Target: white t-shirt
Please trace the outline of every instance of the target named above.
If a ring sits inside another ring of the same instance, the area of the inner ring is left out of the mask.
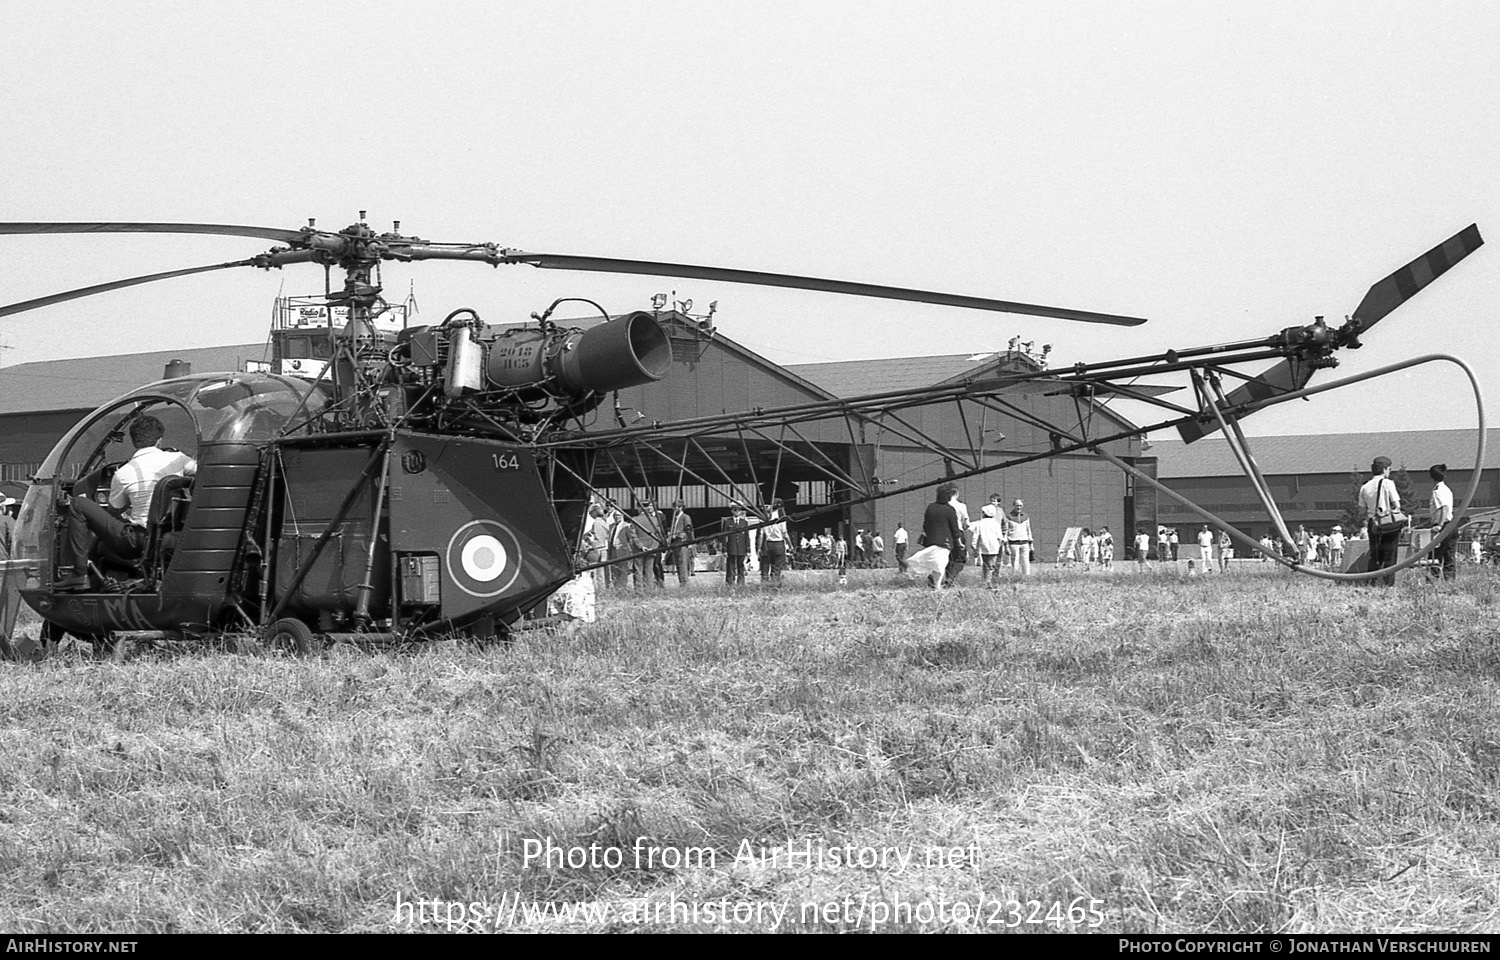
[[[903,545],[908,543],[908,534],[904,527],[901,527],[896,530],[893,536],[894,543],[898,545]]]
[[[971,523],[969,513],[966,505],[955,497],[950,503],[957,513],[959,518],[960,530],[966,532],[970,529]]]
[[[1431,508],[1430,515],[1432,526],[1436,527],[1446,524],[1453,517],[1453,496],[1451,491],[1444,482],[1440,481],[1434,487],[1431,499]]]
[[[1380,476],[1374,476],[1361,486],[1358,496],[1358,501],[1365,519],[1374,519],[1383,506],[1387,514],[1393,509],[1399,509],[1399,495],[1395,488],[1394,482]],[[1384,496],[1380,495],[1384,487]]]
[[[769,524],[762,528],[765,541],[778,542],[786,542],[788,534],[786,523],[780,519],[780,513],[773,513],[772,518],[778,521]]]
[[[197,465],[195,460],[180,452],[163,450],[155,445],[137,448],[129,461],[119,467],[112,478],[109,500],[110,506],[122,510],[129,506],[128,521],[134,525],[144,527],[148,524],[152,496],[160,480],[169,476],[194,476]]]

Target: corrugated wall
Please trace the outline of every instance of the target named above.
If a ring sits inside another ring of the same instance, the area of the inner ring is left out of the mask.
[[[91,411],[85,410],[70,410],[0,415],[0,480],[20,480],[30,476],[65,433]]]
[[[1038,538],[1038,558],[1052,560],[1066,526],[1097,528],[1108,525],[1118,538],[1124,526],[1124,476],[1116,467],[1094,456],[1068,455],[1008,468],[994,473],[959,481],[960,494],[975,521],[991,493],[1000,493],[1007,508],[1015,498],[1025,501],[1027,513],[1033,517],[1033,529]],[[928,452],[904,448],[883,447],[879,452],[879,468],[881,477],[902,476],[908,483],[940,479],[944,470]],[[888,538],[898,522],[904,523],[909,531],[919,530],[926,505],[934,499],[934,488],[902,493],[877,503],[877,526]]]

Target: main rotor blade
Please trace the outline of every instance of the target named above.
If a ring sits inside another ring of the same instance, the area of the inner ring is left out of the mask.
[[[961,295],[836,280],[723,268],[646,261],[550,254],[537,254],[515,251],[506,253],[501,259],[505,262],[527,263],[540,268],[661,276],[773,286],[924,303],[1086,322],[1133,326],[1147,322],[1141,318]]]
[[[30,235],[96,233],[153,233],[240,236],[260,238],[288,242],[300,239],[306,236],[302,231],[263,227],[238,225],[186,223],[99,222],[0,222],[0,235]]]
[[[1368,329],[1484,243],[1475,223],[1466,228],[1371,286],[1352,316],[1362,323],[1361,332]],[[1277,363],[1257,378],[1247,381],[1225,396],[1230,406],[1268,398],[1306,387],[1314,370],[1306,361],[1290,358]],[[1217,423],[1186,422],[1177,428],[1187,444],[1219,429]]]
[[[85,287],[30,300],[0,306],[0,318],[55,304],[144,283],[235,267],[258,265],[254,260],[241,260],[134,277]]]

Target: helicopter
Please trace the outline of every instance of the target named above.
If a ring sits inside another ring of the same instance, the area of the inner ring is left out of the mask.
[[[657,382],[669,373],[676,344],[661,317],[640,310],[612,316],[592,301],[564,297],[522,323],[490,324],[472,307],[453,309],[439,324],[415,325],[381,294],[381,263],[444,260],[758,284],[1124,326],[1145,323],[1138,317],[848,281],[651,261],[534,253],[489,243],[439,243],[372,227],[360,220],[340,230],[142,222],[0,223],[0,235],[170,233],[258,238],[279,244],[249,258],[115,280],[0,307],[0,318],[140,284],[233,268],[275,269],[308,263],[343,272],[342,287],[324,284],[321,333],[281,329],[277,352],[303,369],[177,375],[130,391],[88,415],[63,436],[32,478],[20,510],[5,579],[0,655],[35,660],[68,635],[105,647],[121,636],[174,639],[248,634],[276,648],[305,653],[328,641],[378,642],[459,632],[485,637],[506,633],[559,587],[589,568],[578,552],[590,505],[645,484],[663,465],[696,482],[720,484],[753,510],[755,527],[895,496],[887,481],[818,438],[877,427],[943,459],[944,477],[901,487],[902,492],[1078,452],[1099,456],[1263,552],[1261,545],[1168,489],[1117,453],[1120,443],[1172,426],[1189,441],[1222,429],[1252,480],[1259,477],[1237,422],[1258,409],[1435,359],[1430,356],[1315,388],[1308,382],[1378,321],[1484,242],[1472,225],[1378,282],[1341,328],[1316,320],[1263,337],[1053,370],[1022,364],[945,384],[663,421],[629,422],[620,393]],[[195,461],[194,475],[165,477],[153,489],[139,555],[123,557],[95,548],[80,584],[64,588],[59,566],[76,496],[106,501],[113,477],[130,458],[133,427],[154,419]],[[984,418],[1008,417],[1046,435],[1046,449],[995,459],[963,451],[918,415],[933,408],[955,411],[965,434],[985,433]],[[769,509],[793,475],[820,477],[833,493],[828,502],[776,515]],[[1121,396],[1166,410],[1167,418],[1146,428],[1093,415],[1093,400]],[[1179,387],[1140,383],[1142,376],[1186,372],[1195,395],[1192,407],[1165,399]],[[43,618],[41,638],[24,642],[13,635],[17,595]],[[1072,398],[1076,417],[1047,419],[1023,402],[1036,396]],[[567,325],[552,318],[567,299],[597,307],[599,321]],[[1269,358],[1279,363],[1256,377],[1234,368]],[[1307,569],[1278,555],[1271,558],[1313,575],[1361,578]],[[1273,500],[1265,506],[1290,540]],[[1226,394],[1226,377],[1243,384]]]

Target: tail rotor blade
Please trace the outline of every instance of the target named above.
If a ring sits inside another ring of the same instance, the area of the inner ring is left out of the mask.
[[[1307,385],[1312,373],[1312,367],[1304,361],[1287,359],[1279,362],[1257,377],[1244,383],[1227,394],[1225,399],[1230,406],[1268,398],[1299,389]],[[1191,443],[1208,434],[1220,430],[1217,422],[1202,423],[1195,421],[1189,421],[1178,425],[1178,430],[1185,443]]]
[[[1384,317],[1483,244],[1476,223],[1471,225],[1376,283],[1369,290],[1352,316],[1362,322],[1363,329],[1367,329]]]
[[[1472,224],[1371,286],[1351,317],[1361,322],[1361,331],[1367,330],[1483,244],[1476,224]],[[1279,362],[1259,376],[1243,384],[1225,396],[1229,406],[1265,399],[1305,387],[1311,378],[1313,367],[1303,360],[1291,358]],[[1185,443],[1191,443],[1219,429],[1216,422],[1195,422],[1180,424],[1178,430]]]

